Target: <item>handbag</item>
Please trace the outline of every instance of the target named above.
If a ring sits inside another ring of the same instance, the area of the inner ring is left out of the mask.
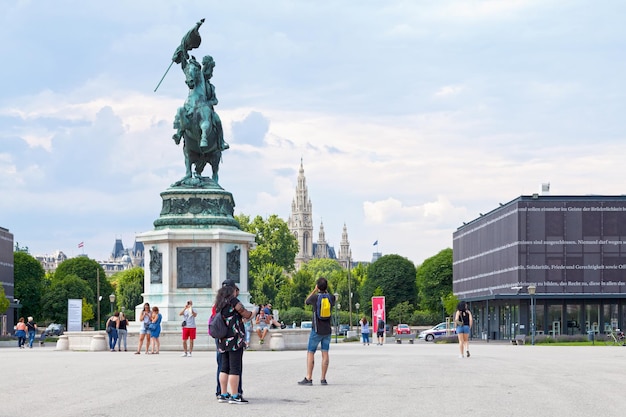
[[[182,327],[186,327],[187,323],[186,320],[183,320],[182,323]]]
[[[112,328],[109,326],[107,326],[106,329],[106,333],[110,333],[112,332]]]

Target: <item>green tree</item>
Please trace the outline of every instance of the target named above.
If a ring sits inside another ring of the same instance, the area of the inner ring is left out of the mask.
[[[1,283],[0,285],[0,314],[3,314],[9,308],[10,302],[6,296],[3,285]]]
[[[315,286],[312,275],[308,272],[301,269],[290,278],[288,284],[281,287],[277,296],[277,305],[282,309],[288,309],[293,307],[304,308],[304,303],[307,297]]]
[[[20,300],[22,307],[20,312],[23,317],[31,316],[36,318],[41,316],[42,311],[41,304],[41,298],[45,288],[45,271],[39,262],[32,256],[25,252],[14,252],[14,297]]]
[[[143,303],[142,293],[144,292],[144,269],[140,267],[135,267],[116,274],[117,281],[116,290],[116,303],[120,311],[122,306],[124,308],[126,316],[130,319],[134,319],[134,310],[136,306]]]
[[[85,323],[91,321],[94,317],[93,309],[93,305],[88,303],[85,297],[82,300],[82,321]]]
[[[416,277],[416,282],[419,294],[419,303],[420,309],[433,312],[442,312],[442,300],[452,292],[452,249],[448,248],[441,251],[436,255],[427,259],[417,268]]]
[[[294,266],[295,256],[298,251],[298,246],[296,238],[289,231],[287,223],[276,215],[271,215],[265,221],[261,216],[257,216],[250,222],[248,216],[242,215],[235,216],[244,231],[254,234],[257,247],[250,251],[250,270],[251,274],[257,272],[266,264],[275,264],[289,272],[294,270]]]
[[[417,299],[417,293],[415,277],[416,273],[415,267],[412,262],[405,258],[398,255],[385,255],[380,258],[369,266],[366,279],[363,285],[361,298],[368,308],[371,308],[371,297],[374,295],[381,295],[385,296],[386,309],[388,311],[400,303],[406,301],[413,304]]]
[[[70,275],[77,276],[86,282],[91,290],[92,294],[92,298],[87,298],[88,301],[93,301],[95,309],[97,301],[96,298],[98,295],[98,280],[100,287],[99,293],[102,298],[100,302],[100,308],[101,312],[107,312],[110,308],[109,295],[115,291],[106,276],[103,268],[99,265],[97,261],[88,258],[84,256],[79,257],[68,259],[60,264],[54,274],[53,281],[61,280]],[[73,297],[77,299],[82,297]]]
[[[252,299],[255,304],[265,304],[269,302],[275,302],[279,290],[285,281],[282,268],[274,264],[265,264],[258,273],[254,282],[254,286],[251,292]]]
[[[52,283],[50,287],[42,297],[42,303],[45,314],[45,318],[58,323],[63,323],[67,322],[68,306],[68,299],[82,299],[89,300],[95,297],[90,287],[87,282],[76,275],[69,274],[60,279],[55,279]]]
[[[408,323],[413,315],[414,309],[413,305],[406,301],[403,302],[398,304],[389,311],[388,316],[389,319],[396,324],[404,323]]]
[[[324,277],[330,279],[333,272],[340,271],[342,270],[342,268],[338,261],[334,259],[321,258],[317,259],[313,259],[303,265],[301,269],[308,272],[312,275],[314,283],[319,277]]]

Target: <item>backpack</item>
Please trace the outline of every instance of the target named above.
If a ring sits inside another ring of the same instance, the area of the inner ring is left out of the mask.
[[[209,324],[209,335],[214,338],[219,339],[226,337],[228,329],[220,311],[217,311],[215,315],[210,319]]]
[[[319,293],[317,301],[317,317],[321,320],[329,320],[331,316],[331,301],[330,294],[326,293]]]

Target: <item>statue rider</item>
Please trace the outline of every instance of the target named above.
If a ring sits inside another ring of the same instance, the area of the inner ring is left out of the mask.
[[[212,77],[215,63],[212,57],[208,55],[203,58],[202,72],[205,83],[205,92],[208,105],[211,111],[211,123],[214,129],[216,129],[220,151],[229,149],[229,145],[224,141],[223,134],[223,130],[221,120],[218,115],[214,110],[214,106],[218,104],[218,100],[215,94],[215,88],[210,81]],[[189,119],[187,112],[192,110],[194,102],[188,104],[192,104],[190,109],[186,109],[185,106],[178,108],[175,118],[173,126],[177,131],[172,138],[179,145]],[[200,65],[192,55],[189,59],[189,55],[185,53],[185,57],[180,60],[181,66],[184,72],[188,65],[193,65],[199,69]],[[189,81],[185,81],[190,89],[193,89],[194,85],[189,85]]]

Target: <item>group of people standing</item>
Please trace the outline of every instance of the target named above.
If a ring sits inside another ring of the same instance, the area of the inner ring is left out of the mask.
[[[27,323],[23,317],[20,317],[16,326],[16,331],[15,335],[17,336],[18,340],[18,348],[22,349],[25,348],[26,338],[28,338],[29,349],[33,347],[33,343],[35,339],[37,330],[37,325],[34,321],[33,317],[29,316]]]
[[[149,303],[145,303],[139,317],[139,321],[141,325],[139,333],[139,343],[135,354],[140,354],[145,340],[145,354],[159,354],[160,346],[160,342],[159,338],[161,331],[161,326],[162,316],[159,312],[159,308],[155,306],[151,308]]]
[[[113,353],[117,345],[117,351],[121,351],[123,343],[124,351],[127,351],[127,330],[129,322],[123,312],[115,312],[107,321],[105,326],[108,336],[109,348]]]

